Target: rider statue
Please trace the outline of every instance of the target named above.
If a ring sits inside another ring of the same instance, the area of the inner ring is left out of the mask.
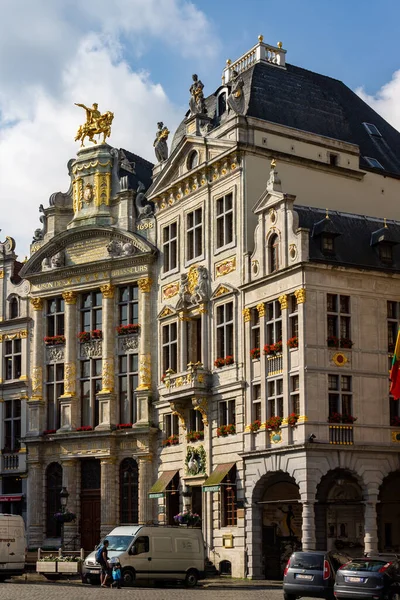
[[[105,141],[106,137],[109,137],[111,133],[111,125],[114,115],[112,112],[108,111],[102,115],[98,108],[98,104],[93,102],[92,109],[83,104],[75,103],[75,105],[85,109],[86,113],[86,123],[85,123],[79,127],[75,140],[81,140],[82,147],[84,140],[87,135],[92,142],[97,143],[93,138],[93,135],[103,133],[103,144]]]

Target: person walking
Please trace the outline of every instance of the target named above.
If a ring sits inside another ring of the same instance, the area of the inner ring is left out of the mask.
[[[101,587],[108,587],[107,582],[108,577],[110,574],[110,567],[108,559],[108,549],[109,541],[105,539],[103,543],[98,561],[101,566],[101,572],[100,579]]]

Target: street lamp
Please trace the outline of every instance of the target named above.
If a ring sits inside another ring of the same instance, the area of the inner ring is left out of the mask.
[[[62,487],[62,489],[60,493],[61,513],[64,515],[66,508],[69,495],[68,491],[67,491],[66,487]],[[61,523],[61,549],[63,552],[64,546],[64,518]]]

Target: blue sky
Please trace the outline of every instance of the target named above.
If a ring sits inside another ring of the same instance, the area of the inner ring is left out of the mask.
[[[163,120],[172,132],[186,112],[192,73],[198,73],[205,85],[205,93],[212,93],[220,83],[221,74],[227,58],[234,60],[256,43],[258,34],[263,34],[265,42],[273,44],[282,41],[290,63],[340,79],[358,93],[396,127],[400,129],[400,3],[396,0],[335,0],[288,0],[284,2],[221,0],[84,0],[1,0],[0,41],[0,200],[3,210],[1,219],[2,237],[10,235],[16,238],[19,254],[26,254],[33,230],[38,226],[38,204],[47,205],[50,193],[68,188],[66,162],[78,150],[73,136],[83,116],[73,102],[91,103],[97,100],[101,110],[112,110],[116,113],[110,144],[129,149],[153,161],[152,145],[157,121]]]

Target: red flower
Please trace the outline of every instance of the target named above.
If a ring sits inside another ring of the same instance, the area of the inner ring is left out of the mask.
[[[230,365],[234,363],[234,357],[231,355],[229,355],[225,357],[225,365]]]
[[[119,336],[129,335],[131,334],[138,333],[140,326],[139,324],[129,324],[125,325],[121,325],[117,327],[117,332]]]
[[[121,424],[117,424],[117,429],[125,429],[132,428],[132,423],[123,423]]]
[[[225,358],[218,357],[220,358],[215,359],[214,363],[215,367],[220,368],[224,366],[225,366]]]
[[[281,416],[271,416],[266,422],[266,429],[274,431],[279,430],[283,420]]]
[[[76,431],[91,431],[93,430],[93,426],[81,426],[76,429]]]
[[[221,426],[217,428],[217,437],[225,437],[228,435],[237,433],[236,432],[236,428],[234,424],[229,424],[227,425],[221,425]]]
[[[298,336],[293,336],[293,337],[288,339],[287,344],[288,347],[291,348],[298,348]]]
[[[250,425],[250,429],[252,432],[256,432],[260,429],[261,425],[261,421],[259,420],[254,420]]]
[[[257,348],[257,347],[250,350],[250,355],[252,359],[259,359],[260,357],[260,348]]]
[[[288,425],[292,427],[295,427],[299,418],[299,414],[293,412],[293,413],[290,414],[287,420],[288,420]]]
[[[163,441],[162,444],[165,447],[179,444],[179,437],[177,434],[173,434]]]

